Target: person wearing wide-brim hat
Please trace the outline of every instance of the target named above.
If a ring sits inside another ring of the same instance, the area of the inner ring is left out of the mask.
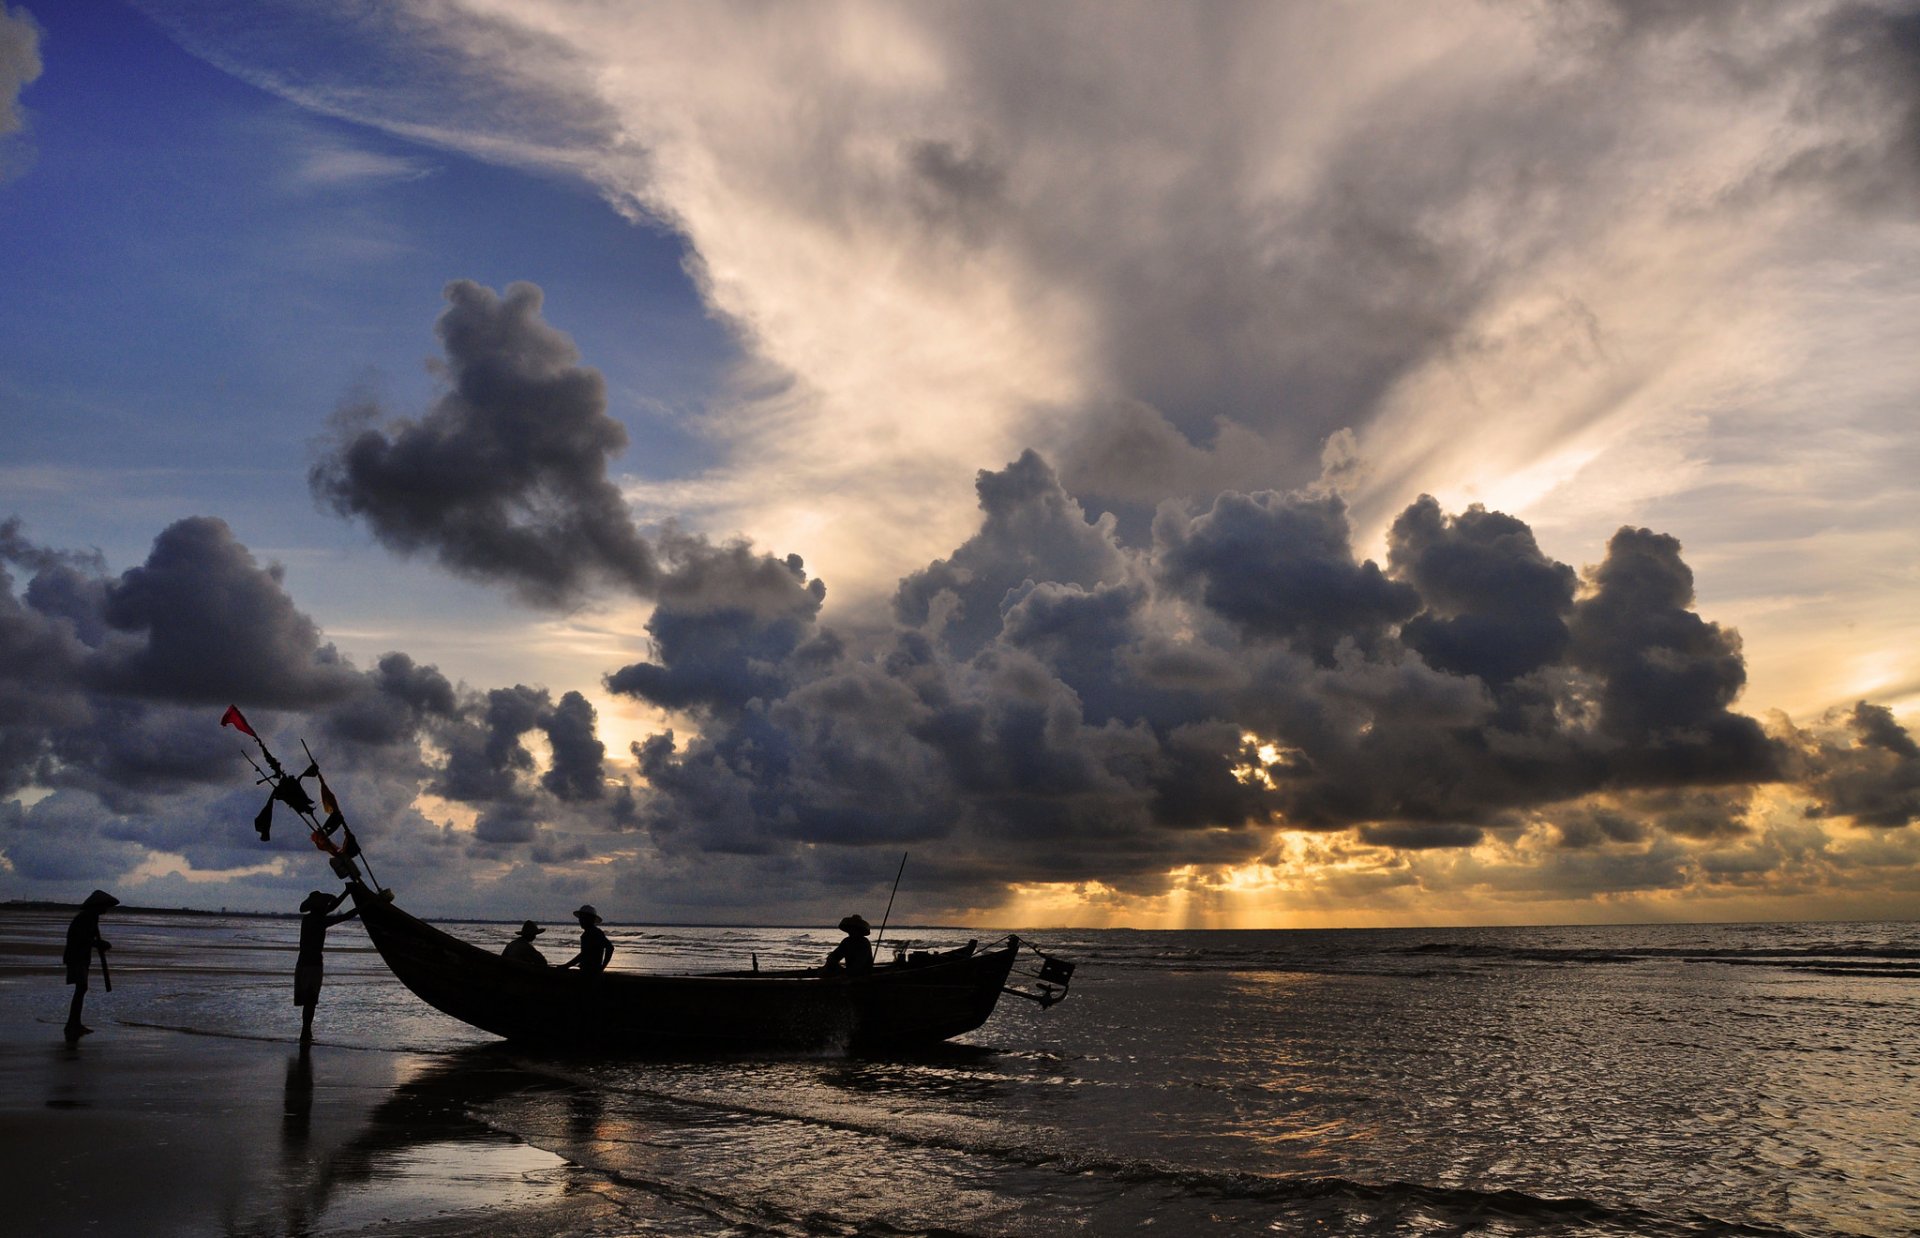
[[[102,890],[95,889],[83,902],[70,924],[63,953],[66,982],[74,987],[65,1033],[70,1041],[92,1031],[81,1022],[91,960],[96,952],[100,954],[102,969],[105,976],[105,952],[112,947],[99,934],[99,917],[107,910],[120,904],[118,899]]]
[[[581,926],[581,945],[579,953],[573,958],[558,966],[563,969],[577,967],[587,974],[597,974],[605,970],[613,953],[613,946],[606,934],[598,926],[603,921],[592,904],[584,904],[573,913]]]
[[[824,967],[825,972],[833,973],[844,969],[848,975],[864,974],[871,971],[874,965],[872,947],[867,939],[871,930],[869,924],[858,913],[842,918],[837,927],[846,935],[842,942],[830,953]]]
[[[312,1026],[323,978],[323,962],[326,932],[330,928],[359,914],[358,908],[337,916],[330,914],[349,896],[346,890],[336,895],[317,890],[310,893],[300,906],[301,918],[298,955],[296,959],[294,1004],[302,1008],[302,1028],[299,1040],[304,1044],[312,1041]]]
[[[548,961],[535,945],[534,938],[545,930],[531,920],[526,920],[522,925],[517,936],[510,941],[502,951],[502,957],[510,961],[530,966],[547,967]]]

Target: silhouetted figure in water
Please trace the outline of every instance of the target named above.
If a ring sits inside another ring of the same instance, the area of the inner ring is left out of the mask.
[[[97,888],[84,901],[69,927],[63,954],[67,983],[74,987],[65,1033],[70,1042],[92,1031],[81,1022],[91,960],[97,951],[100,957],[103,980],[110,993],[112,987],[104,952],[112,947],[99,934],[99,918],[106,910],[119,905],[119,899]]]
[[[337,916],[330,914],[349,897],[347,890],[333,896],[323,891],[314,891],[302,902],[299,947],[296,963],[294,1003],[302,1008],[301,1044],[312,1041],[312,1024],[323,980],[323,957],[327,929],[359,915],[358,908]]]
[[[844,972],[849,975],[862,975],[871,971],[874,965],[872,946],[867,939],[871,931],[870,926],[861,916],[855,914],[844,918],[837,927],[847,936],[829,955],[823,969],[829,973]]]
[[[608,937],[598,926],[602,920],[592,905],[587,904],[576,910],[575,915],[582,927],[580,952],[573,958],[559,965],[560,968],[578,968],[587,974],[597,974],[605,970],[613,952],[613,947]]]
[[[529,920],[523,923],[517,936],[508,943],[502,952],[502,957],[516,963],[543,968],[548,966],[548,961],[535,945],[534,938],[544,931],[540,926]]]

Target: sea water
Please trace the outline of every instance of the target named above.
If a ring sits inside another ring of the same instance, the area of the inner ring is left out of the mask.
[[[628,1233],[993,1235],[1249,1232],[1356,1234],[1920,1234],[1920,925],[1862,923],[1243,932],[1035,931],[1030,938],[1079,964],[1070,999],[1048,1010],[1009,996],[986,1026],[942,1048],[868,1059],[832,1052],[676,1062],[538,1057],[486,1048],[494,1038],[427,1010],[392,978],[355,924],[333,930],[317,1028],[323,1042],[419,1054],[408,1103],[451,1105],[503,1142],[460,1149],[406,1147],[405,1123],[387,1123],[383,1156],[491,1155],[519,1147],[562,1158],[638,1219]],[[223,1036],[291,1036],[292,920],[115,913],[110,923],[117,992],[88,1006],[122,1022]],[[816,962],[837,937],[831,930],[613,927],[616,967],[681,971]],[[63,917],[8,918],[8,957],[57,956]],[[947,946],[992,931],[908,929],[881,945]],[[447,923],[448,930],[496,950],[514,926]],[[558,927],[544,939],[551,958],[570,954],[571,936]],[[49,966],[49,1001],[63,1009],[66,994]]]

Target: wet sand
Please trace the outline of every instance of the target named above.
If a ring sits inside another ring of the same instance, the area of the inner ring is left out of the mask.
[[[241,1039],[95,1019],[96,1033],[69,1047],[53,1022],[0,1018],[0,1136],[10,1184],[0,1218],[0,1234],[523,1234],[635,1232],[655,1228],[588,1174],[554,1155],[492,1130],[469,1115],[471,1100],[545,1085],[495,1052],[445,1056],[372,1051],[322,1041],[303,1054],[292,1040]]]

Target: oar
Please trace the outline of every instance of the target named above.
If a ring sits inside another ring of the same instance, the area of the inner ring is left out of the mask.
[[[110,993],[112,989],[111,978],[105,948],[96,943],[96,950],[99,956],[102,970],[104,987],[105,991]]]
[[[903,852],[902,862],[896,874],[896,878],[883,919],[882,925],[874,943],[876,950],[884,934],[894,900],[907,858],[908,853]]]

